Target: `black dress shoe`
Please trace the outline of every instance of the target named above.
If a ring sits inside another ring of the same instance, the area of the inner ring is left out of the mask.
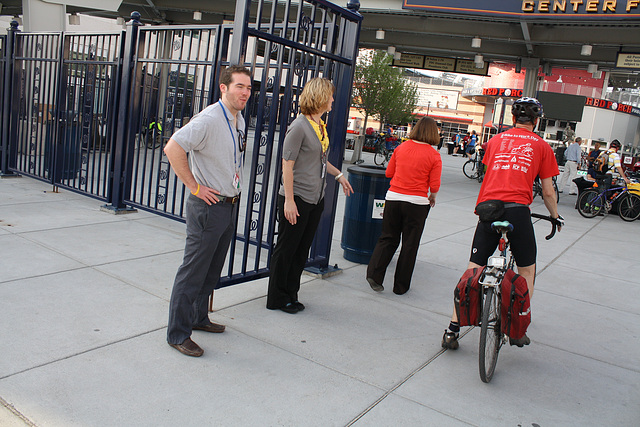
[[[383,285],[379,284],[372,278],[367,278],[367,280],[373,290],[377,292],[382,292],[384,289]]]
[[[294,314],[298,312],[299,310],[297,306],[293,303],[288,303],[284,306],[280,307],[280,310],[290,314]]]
[[[182,344],[173,344],[169,343],[169,345],[175,348],[183,354],[194,357],[198,357],[202,356],[204,352],[202,348],[200,347],[188,337]]]
[[[199,325],[193,326],[192,330],[200,330],[212,333],[221,333],[225,331],[225,325],[218,324],[216,323],[210,322],[207,324],[203,325]]]
[[[305,307],[301,302],[297,301],[296,301],[292,303],[296,308],[297,306],[298,311],[302,311],[306,308]]]

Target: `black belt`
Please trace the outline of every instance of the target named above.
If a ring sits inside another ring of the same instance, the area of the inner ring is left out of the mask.
[[[524,207],[529,207],[529,205],[522,204],[513,202],[508,202],[510,203],[504,203],[504,207],[505,209],[507,208]]]
[[[240,201],[240,195],[234,196],[232,197],[228,196],[216,195],[220,203],[227,203],[234,204]]]

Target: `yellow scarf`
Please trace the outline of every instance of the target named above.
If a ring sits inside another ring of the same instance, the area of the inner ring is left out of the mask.
[[[329,141],[326,129],[326,125],[322,119],[320,119],[320,124],[317,124],[314,120],[307,116],[308,121],[312,126],[322,146],[323,153],[327,151],[329,145]]]

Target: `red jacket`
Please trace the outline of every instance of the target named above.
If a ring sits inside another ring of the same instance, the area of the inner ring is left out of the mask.
[[[386,176],[391,178],[390,191],[402,194],[428,197],[430,189],[432,193],[438,193],[441,183],[442,161],[440,155],[433,146],[425,143],[419,143],[412,140],[407,140],[398,146],[395,150],[390,160],[386,170]]]

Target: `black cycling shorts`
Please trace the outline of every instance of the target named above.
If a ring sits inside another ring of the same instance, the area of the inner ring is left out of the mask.
[[[530,210],[527,206],[507,207],[502,219],[510,222],[515,227],[512,232],[507,233],[513,255],[517,266],[526,267],[536,263],[537,249],[533,225],[531,221]],[[494,254],[499,242],[500,234],[495,231],[491,230],[491,223],[478,222],[473,240],[470,258],[470,261],[479,265],[485,266],[489,257]]]

